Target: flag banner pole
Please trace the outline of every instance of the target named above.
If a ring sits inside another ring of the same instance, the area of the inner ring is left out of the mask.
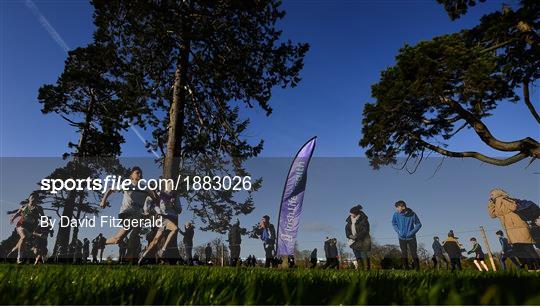
[[[277,236],[277,256],[286,256],[294,254],[294,248],[296,241],[305,190],[306,187],[308,166],[316,144],[316,137],[313,137],[302,146],[295,157],[292,163],[288,173],[283,192],[280,207]]]

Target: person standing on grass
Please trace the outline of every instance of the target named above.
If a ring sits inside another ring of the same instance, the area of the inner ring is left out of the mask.
[[[309,268],[314,269],[312,268],[316,268],[318,260],[317,259],[317,248],[314,248],[311,253],[310,256],[310,264]]]
[[[392,224],[395,231],[398,234],[399,244],[401,251],[402,263],[405,270],[410,269],[408,256],[409,252],[413,260],[413,268],[419,271],[419,260],[417,252],[417,245],[416,234],[422,226],[421,222],[417,215],[412,209],[408,208],[406,203],[402,200],[398,200],[395,204],[396,211],[393,215],[392,220]]]
[[[470,241],[473,246],[471,250],[467,252],[470,254],[475,253],[474,263],[479,270],[480,271],[489,271],[489,269],[486,264],[485,261],[485,255],[480,244],[478,243],[476,238],[472,237]]]
[[[434,264],[434,268],[439,269],[441,268],[442,262],[440,261],[444,261],[447,270],[449,269],[449,265],[448,261],[444,255],[444,251],[443,247],[439,241],[439,237],[435,235],[432,245],[433,250],[434,254],[432,258],[433,264]]]
[[[107,239],[100,233],[98,236],[98,240],[99,258],[99,262],[102,263],[103,261],[103,256],[104,250],[106,246]]]
[[[192,254],[193,246],[194,228],[193,224],[189,221],[186,221],[184,227],[184,231],[183,231],[179,229],[179,233],[183,236],[183,242],[186,256],[188,265],[192,265],[193,263],[193,258]]]
[[[367,215],[362,210],[362,205],[358,205],[351,208],[349,212],[349,215],[346,220],[347,223],[345,229],[346,236],[348,240],[349,245],[353,251],[355,258],[354,265],[356,269],[360,268],[369,270],[371,267],[370,257],[371,247],[370,226]]]
[[[88,260],[90,253],[90,241],[87,239],[89,238],[84,238],[83,241],[83,263],[86,263]]]
[[[211,265],[213,253],[212,252],[212,248],[210,243],[207,243],[206,247],[205,248],[205,264],[207,265]]]
[[[260,237],[263,242],[263,249],[264,247],[266,261],[265,262],[265,267],[267,268],[275,265],[274,259],[275,251],[276,233],[274,225],[270,223],[270,218],[268,215],[264,215],[261,220],[258,227],[255,232],[256,235]]]
[[[448,234],[448,238],[444,241],[442,245],[444,249],[449,256],[451,265],[451,271],[455,271],[457,269],[461,271],[462,269],[461,260],[462,254],[461,254],[463,250],[461,245],[458,241],[458,237],[455,237],[454,233],[451,229]]]
[[[513,256],[511,243],[510,245],[507,238],[504,237],[504,234],[502,230],[498,230],[496,233],[499,239],[499,244],[500,242],[502,250],[501,253],[501,257],[500,261],[502,269],[505,270],[507,269],[506,263],[506,259],[510,259],[511,262],[518,268],[522,268],[522,267],[517,258]]]
[[[92,248],[91,252],[92,256],[92,261],[93,263],[97,263],[98,261],[97,257],[99,248],[99,238],[100,238],[99,236],[103,234],[100,233],[99,235],[91,241],[92,244]]]
[[[233,224],[229,230],[228,236],[228,240],[230,253],[230,266],[236,266],[240,258],[241,242],[241,234],[240,221],[237,219],[235,223]]]
[[[487,209],[490,217],[493,218],[498,218],[507,234],[509,243],[512,245],[513,254],[519,259],[522,264],[527,266],[529,270],[533,270],[540,269],[540,258],[534,247],[534,241],[529,229],[529,225],[516,214],[517,204],[503,189],[493,189],[490,193]]]

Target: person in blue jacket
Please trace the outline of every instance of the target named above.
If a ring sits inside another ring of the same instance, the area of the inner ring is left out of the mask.
[[[522,268],[522,266],[519,262],[517,258],[513,255],[512,246],[508,241],[508,239],[504,237],[504,234],[502,230],[497,230],[496,234],[498,237],[502,248],[500,262],[503,270],[507,269],[506,263],[506,259],[510,259],[513,264],[518,268]]]
[[[417,246],[416,233],[421,229],[422,225],[417,215],[412,209],[408,208],[406,204],[403,200],[399,200],[395,204],[396,211],[393,215],[392,220],[392,224],[395,231],[398,235],[399,243],[401,251],[403,267],[407,270],[410,269],[408,258],[408,254],[412,255],[413,263],[413,268],[419,270],[419,259],[417,253]]]

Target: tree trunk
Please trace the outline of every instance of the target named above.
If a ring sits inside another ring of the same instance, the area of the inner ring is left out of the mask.
[[[190,40],[184,40],[180,47],[180,52],[176,68],[175,75],[173,93],[173,99],[170,110],[167,147],[166,151],[166,155],[164,159],[163,177],[167,179],[173,179],[178,177],[179,173],[180,161],[182,153],[182,142],[184,130],[185,111],[186,101],[187,69],[189,64]],[[180,258],[177,241],[178,235],[176,234],[172,239],[168,248],[164,254],[163,257],[169,261],[174,263]]]
[[[187,71],[189,60],[190,40],[183,42],[180,48],[180,53],[175,73],[175,78],[173,90],[173,100],[170,108],[169,117],[168,137],[163,173],[164,178],[171,179],[176,178],[179,173],[179,166],[182,150],[182,142],[183,136],[186,99]]]
[[[77,150],[74,155],[74,162],[77,166],[81,157],[85,155],[85,147],[87,144],[87,136],[93,116],[94,111],[95,99],[94,95],[90,93],[90,99],[88,105],[84,123],[81,130],[79,140],[77,147]],[[71,229],[69,225],[66,227],[59,227],[53,252],[56,255],[60,246],[65,247],[69,246]],[[77,191],[69,191],[68,196],[64,205],[63,211],[61,216],[69,219],[73,218],[75,203],[77,195]],[[60,255],[60,257],[64,257],[66,255]]]

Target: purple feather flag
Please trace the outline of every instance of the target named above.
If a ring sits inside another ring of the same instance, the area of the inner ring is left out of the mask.
[[[277,236],[277,256],[293,255],[294,251],[294,247],[298,231],[300,218],[307,179],[307,172],[310,160],[314,150],[316,142],[316,137],[314,137],[304,144],[297,154],[291,165],[285,185],[282,197],[279,216]]]

